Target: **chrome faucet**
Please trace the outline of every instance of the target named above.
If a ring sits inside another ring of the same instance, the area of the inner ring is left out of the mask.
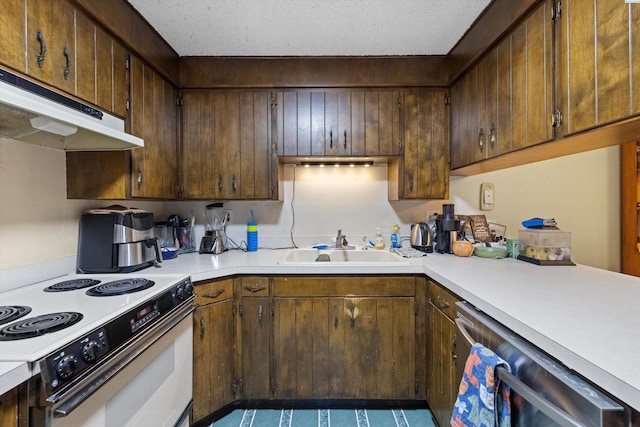
[[[342,234],[342,229],[338,229],[338,234],[336,238],[336,245],[335,247],[339,249],[343,249],[348,246],[348,241],[346,240],[346,236]]]

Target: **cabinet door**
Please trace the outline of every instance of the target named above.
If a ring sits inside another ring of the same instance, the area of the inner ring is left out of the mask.
[[[429,199],[446,198],[448,191],[448,112],[446,104],[446,90],[419,89],[404,92],[404,150],[402,158],[403,166],[403,173],[400,193],[402,199]]]
[[[477,161],[480,157],[480,153],[484,153],[485,138],[481,138],[480,131],[478,128],[478,114],[477,71],[476,67],[473,67],[452,85],[451,92],[452,115],[451,124],[452,129],[451,160],[451,168],[455,168],[468,165]],[[405,115],[410,113],[407,106],[405,106]],[[405,151],[407,143],[405,140]],[[484,128],[482,132],[487,132]]]
[[[402,144],[402,129],[400,121],[400,114],[402,101],[400,92],[387,90],[367,90],[352,92],[353,115],[352,126],[364,119],[364,131],[363,136],[366,156],[392,156],[399,155]],[[353,101],[356,93],[359,101],[363,97],[362,113],[365,119],[360,118],[360,106]],[[357,155],[362,155],[360,149]],[[358,114],[356,122],[356,113]]]
[[[342,388],[332,389],[340,384],[331,381],[334,376],[339,376],[344,367],[336,357],[339,353],[336,348],[330,348],[330,333],[334,333],[333,328],[334,311],[342,310],[341,300],[334,301],[330,298],[274,298],[274,349],[273,358],[274,364],[275,398],[288,399],[332,398],[334,392],[342,393]],[[345,379],[343,385],[349,381]]]
[[[21,72],[26,72],[25,53],[26,44],[25,39],[25,0],[5,0],[2,5],[3,9],[2,14],[0,14],[0,28],[2,28],[2,36],[0,39],[0,63]]]
[[[31,76],[46,83],[52,83],[53,63],[53,55],[57,54],[52,50],[54,43],[52,35],[52,4],[54,3],[49,0],[30,0],[26,2],[27,6],[27,29],[26,40],[27,62],[27,73]]]
[[[195,292],[197,296],[195,303],[198,307],[194,313],[194,334],[193,341],[194,345],[193,410],[193,419],[197,420],[204,417],[226,405],[234,400],[233,390],[234,360],[234,334],[235,326],[233,314],[233,278],[195,283]]]
[[[546,1],[531,14],[510,34],[511,44],[511,139],[511,151],[548,141],[553,139],[553,130],[550,118],[553,111],[553,93],[552,89],[553,81],[552,32],[553,22],[551,18],[552,1]]]
[[[277,174],[274,179],[271,134],[272,106],[271,94],[267,92],[248,91],[240,93],[239,105],[240,135],[240,172],[239,176],[240,182],[240,199],[270,199],[276,197]]]
[[[638,73],[640,69],[635,62],[639,52],[637,43],[640,5],[612,0],[599,0],[595,2],[568,1],[562,3],[561,32],[561,87],[563,99],[562,108],[563,117],[562,132],[566,135],[619,120],[640,112],[631,97],[633,84],[638,82]]]
[[[430,303],[428,317],[429,333],[427,341],[427,399],[431,410],[439,425],[448,425],[450,420],[458,389],[455,379],[455,365],[453,357],[453,348],[455,340],[455,324],[432,304]]]
[[[344,334],[344,398],[358,398],[364,396],[370,399],[415,399],[415,319],[413,298],[373,298],[345,298],[342,310],[342,319]]]
[[[175,199],[177,195],[177,139],[176,128],[177,115],[176,105],[177,93],[175,89],[149,66],[132,56],[131,61],[131,99],[132,108],[131,112],[132,132],[145,140],[145,147],[132,150],[132,197]]]
[[[183,92],[182,125],[182,174],[184,187],[183,198],[188,199],[201,199],[213,197],[215,181],[214,177],[215,171],[213,167],[214,161],[213,119],[214,103],[213,93],[209,91],[197,92],[193,91]]]
[[[242,297],[240,311],[240,335],[238,352],[240,371],[236,379],[236,396],[242,398],[269,399],[271,395],[270,376],[270,351],[271,317],[270,303],[268,295],[259,297]]]
[[[75,10],[71,4],[65,1],[56,1],[52,3],[52,34],[51,55],[53,71],[52,74],[52,81],[53,85],[69,93],[76,94],[76,55],[77,53],[75,43],[76,39]]]
[[[97,95],[97,89],[103,85],[109,88],[111,81],[111,75],[105,75],[106,79],[97,84],[96,80],[97,66],[96,61],[97,53],[96,48],[97,42],[96,25],[90,20],[88,16],[76,9],[75,14],[75,32],[74,36],[75,42],[75,71],[76,79],[74,92],[77,96],[94,104],[98,104]],[[101,45],[102,53],[100,54],[105,55],[107,46]],[[108,61],[109,69],[112,61]],[[100,42],[105,43],[104,37]],[[106,107],[109,111],[111,106]]]

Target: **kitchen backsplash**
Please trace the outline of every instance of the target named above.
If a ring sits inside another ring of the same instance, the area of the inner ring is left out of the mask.
[[[451,177],[451,200],[456,206],[456,213],[485,213],[489,219],[507,225],[507,235],[515,237],[521,220],[534,216],[556,217],[562,229],[572,232],[573,242],[572,258],[575,262],[618,271],[620,259],[619,243],[620,239],[619,151],[618,146],[471,177]],[[331,241],[341,228],[351,244],[361,244],[363,236],[372,237],[378,226],[388,240],[392,224],[399,223],[401,235],[408,236],[410,223],[424,220],[430,213],[441,211],[442,200],[388,202],[387,197],[387,165],[377,165],[370,168],[317,168],[285,167],[283,201],[238,201],[224,203],[232,211],[227,233],[237,244],[246,238],[246,224],[253,210],[259,229],[259,243],[261,247],[287,247],[294,243],[299,246]],[[193,210],[200,225],[204,224],[204,208],[210,201],[187,202],[108,201],[66,200],[65,153],[0,137],[0,279],[27,266],[41,266],[57,260],[56,265],[72,265],[77,249],[78,219],[85,209],[117,203],[152,211],[159,220],[173,213],[187,217]],[[496,207],[493,211],[481,212],[478,207],[481,182],[494,182]]]

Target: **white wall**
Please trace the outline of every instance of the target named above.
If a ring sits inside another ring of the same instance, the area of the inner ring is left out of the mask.
[[[122,201],[114,202],[102,201],[66,200],[66,176],[65,155],[63,151],[46,148],[5,138],[0,138],[0,270],[12,269],[33,264],[75,256],[77,251],[78,221],[81,214],[88,208],[107,206],[114,203],[128,204]],[[162,203],[140,203],[136,201],[134,205],[144,209],[161,208]]]
[[[517,239],[518,231],[523,228],[521,222],[532,217],[555,218],[559,228],[572,233],[572,261],[614,271],[620,271],[620,148],[616,146],[470,177],[451,177],[452,202],[456,205],[456,213],[467,212],[485,215],[496,222],[507,226],[507,236]],[[484,182],[492,182],[495,186],[495,210],[483,212],[479,210],[480,185]]]
[[[456,204],[456,213],[463,214],[481,213],[477,208],[480,182],[494,182],[496,189],[496,209],[488,214],[488,218],[508,226],[508,234],[515,236],[521,220],[535,216],[555,217],[562,229],[573,233],[573,261],[618,271],[619,267],[619,205],[619,152],[616,147],[467,178],[451,178],[452,202]],[[423,220],[432,212],[441,212],[442,200],[423,202],[389,202],[387,198],[386,165],[369,168],[285,168],[284,187],[284,201],[238,202],[224,203],[232,212],[228,235],[239,242],[245,238],[245,224],[253,210],[259,225],[260,246],[267,247],[291,246],[290,229],[298,246],[330,241],[340,227],[353,244],[360,244],[362,236],[371,237],[379,226],[387,238],[392,224],[399,223],[402,235],[409,235],[409,224]],[[0,271],[74,256],[76,252],[78,219],[84,210],[116,203],[146,209],[156,214],[156,220],[174,213],[185,216],[194,210],[198,224],[204,224],[204,207],[208,202],[79,201],[66,199],[65,152],[0,138]]]

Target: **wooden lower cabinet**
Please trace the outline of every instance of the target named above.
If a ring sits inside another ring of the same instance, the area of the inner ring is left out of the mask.
[[[4,427],[16,427],[20,425],[18,395],[18,386],[0,396],[0,425]]]
[[[270,375],[270,344],[272,315],[269,294],[269,277],[252,277],[238,278],[239,292],[239,301],[238,305],[239,319],[237,323],[237,342],[238,354],[236,355],[237,373],[235,380],[236,398],[241,399],[269,399],[271,394]]]
[[[273,290],[274,317],[273,322],[273,397],[279,399],[414,399],[416,394],[415,303],[415,277],[395,278],[370,276],[366,277],[274,277]]]
[[[233,288],[234,279],[224,279],[199,282],[195,284],[196,302],[197,308],[194,313],[193,392],[193,421],[198,420],[233,401],[235,397],[233,393],[234,361],[235,347],[234,343]]]
[[[427,400],[434,417],[440,426],[449,425],[452,412],[458,390],[459,379],[456,378],[456,369],[454,356],[456,331],[454,322],[455,316],[455,302],[460,300],[436,283],[429,279],[428,284],[429,292],[427,332]]]

